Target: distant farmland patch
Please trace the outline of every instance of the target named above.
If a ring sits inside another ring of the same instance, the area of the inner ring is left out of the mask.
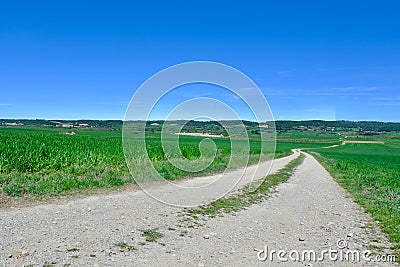
[[[381,141],[346,141],[348,140],[344,141],[344,144],[353,144],[351,143],[356,144],[385,144],[385,142]]]

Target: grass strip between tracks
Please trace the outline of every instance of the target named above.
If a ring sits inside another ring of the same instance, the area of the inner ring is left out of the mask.
[[[288,180],[294,173],[296,169],[303,161],[305,157],[304,153],[299,155],[299,156],[291,161],[283,168],[274,174],[268,175],[258,187],[254,190],[249,190],[252,185],[248,185],[241,189],[238,194],[231,195],[227,197],[221,198],[210,203],[199,207],[185,210],[190,217],[196,218],[200,215],[204,215],[210,217],[214,217],[218,215],[222,215],[224,213],[229,213],[248,208],[250,206],[254,204],[259,203],[266,199],[271,192],[272,188],[277,185]]]

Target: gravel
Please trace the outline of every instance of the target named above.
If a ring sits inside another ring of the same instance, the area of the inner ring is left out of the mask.
[[[282,265],[275,258],[273,262],[259,260],[257,255],[262,255],[266,247],[270,250],[314,250],[319,252],[330,247],[336,250],[338,240],[343,241],[349,249],[365,250],[369,248],[370,240],[379,241],[373,245],[382,246],[389,246],[385,238],[368,215],[348,197],[346,193],[314,158],[306,153],[306,159],[287,183],[280,184],[270,198],[245,210],[215,218],[200,218],[193,220],[186,215],[184,209],[166,205],[151,198],[141,191],[114,193],[109,195],[93,196],[56,204],[52,203],[0,211],[0,265],[11,266],[33,265],[42,266],[46,264],[78,266],[267,266]],[[283,264],[297,266],[366,266],[365,262],[355,262],[351,263],[326,260],[322,262],[287,262]],[[294,155],[274,161],[272,172],[276,172],[300,153],[296,151]],[[162,234],[153,242],[146,241],[143,231],[149,229]],[[181,183],[202,183],[205,178],[195,178]],[[238,173],[234,171],[229,174],[233,177]]]

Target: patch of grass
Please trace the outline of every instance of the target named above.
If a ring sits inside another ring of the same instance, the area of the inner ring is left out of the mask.
[[[156,231],[156,229],[145,229],[147,230],[142,230],[142,236],[145,236],[145,240],[148,242],[155,242],[160,238],[164,236],[162,233]]]
[[[270,192],[271,188],[279,184],[288,180],[293,175],[295,168],[303,162],[305,157],[302,153],[300,156],[290,162],[281,170],[274,174],[268,175],[260,185],[254,190],[249,190],[252,185],[249,185],[243,188],[238,194],[219,199],[208,204],[192,209],[187,209],[186,212],[193,218],[197,218],[196,215],[203,215],[211,217],[214,217],[223,213],[229,213],[244,209],[254,204],[261,202],[267,197]]]
[[[128,244],[129,243],[124,242],[121,242],[114,244],[119,247],[122,251],[133,251],[137,249],[133,246]]]
[[[3,187],[2,189],[4,193],[10,196],[22,196],[23,192],[23,189],[17,184],[12,184],[4,186]]]

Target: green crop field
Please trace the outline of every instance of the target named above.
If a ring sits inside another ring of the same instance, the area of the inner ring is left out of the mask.
[[[75,135],[67,135],[68,129],[63,129],[51,127],[1,127],[0,132],[0,183],[1,191],[9,196],[34,195],[52,195],[65,194],[73,190],[119,186],[133,182],[126,164],[122,144],[122,133],[120,128],[108,128],[74,129]],[[167,179],[175,179],[183,177],[193,176],[194,174],[178,169],[169,163],[161,146],[159,133],[149,133],[146,140],[147,152],[156,170]],[[292,148],[309,148],[327,146],[338,142],[329,138],[313,139],[296,137],[296,140],[289,140],[285,136],[281,139],[278,135],[278,142],[276,148],[276,157],[282,157],[290,154]],[[219,139],[213,139],[218,150],[215,158],[209,167],[194,175],[203,175],[222,171],[226,169],[231,153],[231,144],[229,138]],[[200,157],[199,143],[203,138],[181,136],[179,145],[184,156],[190,160],[196,160]],[[268,151],[261,151],[261,141],[253,136],[250,141],[250,152],[249,163],[257,163],[260,153],[262,160],[272,158]],[[139,165],[133,169],[138,172],[146,175],[147,171]],[[243,144],[248,142],[243,140]]]
[[[55,194],[74,189],[90,188],[121,185],[130,180],[127,174],[121,143],[121,135],[110,131],[79,131],[76,136],[66,135],[52,129],[15,129],[1,128],[0,133],[0,182],[3,192],[9,195],[20,195],[25,193],[34,194]]]
[[[385,140],[385,145],[373,144],[348,144],[328,149],[312,149],[317,152],[316,156],[344,188],[348,190],[355,200],[358,203],[378,221],[382,230],[386,233],[391,241],[396,242],[400,245],[400,140],[397,135],[391,135],[387,134],[370,140]]]

